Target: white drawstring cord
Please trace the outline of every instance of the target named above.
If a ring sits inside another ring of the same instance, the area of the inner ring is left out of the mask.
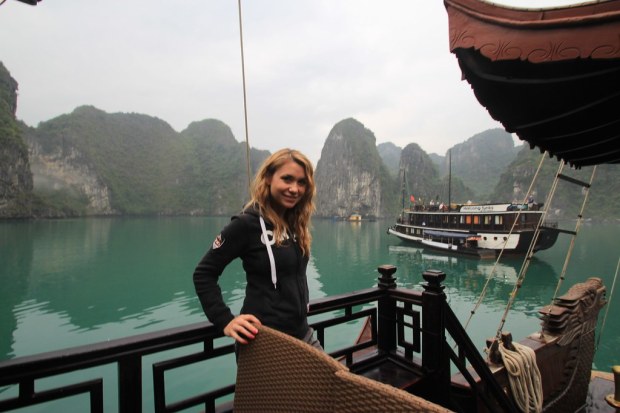
[[[263,237],[264,242],[266,246],[270,262],[271,276],[272,281],[275,290],[277,287],[277,277],[275,263],[270,241],[267,232],[264,220],[262,216],[259,216],[260,223],[262,231]]]

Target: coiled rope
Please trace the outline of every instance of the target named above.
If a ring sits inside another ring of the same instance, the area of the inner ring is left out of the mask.
[[[521,411],[525,413],[538,413],[542,411],[543,401],[543,394],[541,376],[540,372],[536,363],[536,358],[534,350],[529,347],[516,343],[512,343],[516,351],[512,351],[504,347],[503,343],[500,343],[498,347],[508,374],[509,381],[515,402]]]

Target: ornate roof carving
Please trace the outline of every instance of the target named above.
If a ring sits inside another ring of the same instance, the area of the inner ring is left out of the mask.
[[[477,0],[445,0],[450,22],[450,50],[453,51],[457,48],[474,48],[490,60],[525,60],[535,63],[583,58],[604,59],[620,58],[620,9],[618,0],[583,4],[560,9],[517,9],[500,6]]]

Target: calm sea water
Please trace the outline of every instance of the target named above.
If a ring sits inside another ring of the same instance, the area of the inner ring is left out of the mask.
[[[6,359],[184,325],[205,320],[192,284],[192,270],[228,218],[112,218],[0,223],[0,359]],[[376,268],[383,264],[396,264],[398,285],[421,290],[422,272],[428,268],[446,271],[446,292],[451,305],[464,323],[475,306],[494,262],[444,255],[408,246],[386,233],[387,221],[352,223],[315,220],[313,250],[308,272],[312,299],[375,286],[378,274]],[[561,291],[591,275],[603,278],[612,300],[601,336],[594,367],[606,371],[619,362],[615,349],[620,348],[620,305],[610,291],[620,252],[617,235],[620,225],[587,224],[582,227]],[[537,310],[550,302],[559,280],[569,237],[561,234],[559,241],[552,249],[538,253],[533,261],[504,328],[519,339],[538,330]],[[467,327],[475,344],[482,348],[487,337],[494,336],[504,312],[506,301],[513,289],[522,259],[509,259],[501,262],[487,288],[485,298]],[[169,402],[234,380],[235,368],[232,358],[213,364],[172,373],[167,379]],[[243,298],[244,278],[240,263],[233,263],[220,279],[225,298],[235,311],[239,309]],[[115,394],[115,368],[111,366],[98,371],[87,371],[56,378],[55,382],[70,382],[78,378],[105,375],[106,392]],[[351,324],[327,337],[329,350],[351,342],[361,326]],[[68,402],[72,411],[86,405],[86,398],[78,398],[27,411],[66,411]],[[15,395],[15,388],[0,389],[0,399]],[[116,399],[106,400],[106,411],[116,411]],[[150,371],[145,373],[145,393],[151,392]],[[144,411],[153,411],[152,400],[145,396]],[[598,324],[603,324],[604,308]],[[575,227],[573,223],[566,223],[565,228]],[[198,351],[189,347],[186,352]]]

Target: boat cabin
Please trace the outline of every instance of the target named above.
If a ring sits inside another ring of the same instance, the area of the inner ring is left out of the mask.
[[[399,224],[417,226],[416,230],[421,236],[423,227],[427,227],[458,231],[502,231],[509,230],[515,223],[515,229],[530,229],[536,227],[541,219],[540,206],[531,209],[527,204],[494,204],[492,205],[459,205],[455,211],[448,212],[428,210],[423,208],[415,208],[411,210],[404,210],[398,220]]]

